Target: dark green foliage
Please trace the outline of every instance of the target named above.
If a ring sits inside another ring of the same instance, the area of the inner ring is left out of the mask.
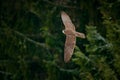
[[[120,10],[120,0],[63,0],[29,0],[31,1],[25,0],[1,0],[0,17],[1,21],[0,26],[0,80],[119,80],[120,72],[120,14],[119,16]],[[76,31],[82,32],[86,34],[86,39],[82,39],[78,38],[77,39],[75,50],[72,58],[69,63],[64,63],[63,59],[64,51],[65,36],[62,32],[64,26],[61,20],[60,13],[62,10],[69,14],[73,22],[76,26]]]

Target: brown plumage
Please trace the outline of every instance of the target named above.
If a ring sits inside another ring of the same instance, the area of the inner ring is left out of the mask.
[[[76,42],[76,37],[85,38],[85,35],[82,33],[80,33],[75,31],[75,27],[70,18],[66,13],[62,11],[61,13],[61,17],[64,25],[65,26],[65,30],[63,30],[63,32],[66,36],[65,46],[64,51],[64,61],[67,62],[72,58],[70,57],[72,57]]]

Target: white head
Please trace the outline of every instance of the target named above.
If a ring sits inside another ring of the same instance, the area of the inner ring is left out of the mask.
[[[65,34],[65,31],[63,29],[62,32],[63,33]]]

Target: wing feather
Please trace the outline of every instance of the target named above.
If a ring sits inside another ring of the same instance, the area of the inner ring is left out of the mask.
[[[70,18],[64,11],[61,12],[61,16],[64,26],[65,24],[65,28],[66,30],[69,29],[75,30],[75,27]]]
[[[72,56],[75,46],[76,42],[76,37],[72,35],[66,35],[66,39],[64,51],[64,61],[67,62],[69,61]]]

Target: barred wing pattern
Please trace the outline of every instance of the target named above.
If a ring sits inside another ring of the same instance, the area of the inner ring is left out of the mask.
[[[68,30],[75,30],[75,27],[70,18],[66,13],[62,11],[61,13],[61,17],[64,25],[65,25],[65,29]]]
[[[76,42],[76,36],[70,35],[66,35],[66,39],[64,51],[64,61],[67,62],[69,61],[72,56]]]

